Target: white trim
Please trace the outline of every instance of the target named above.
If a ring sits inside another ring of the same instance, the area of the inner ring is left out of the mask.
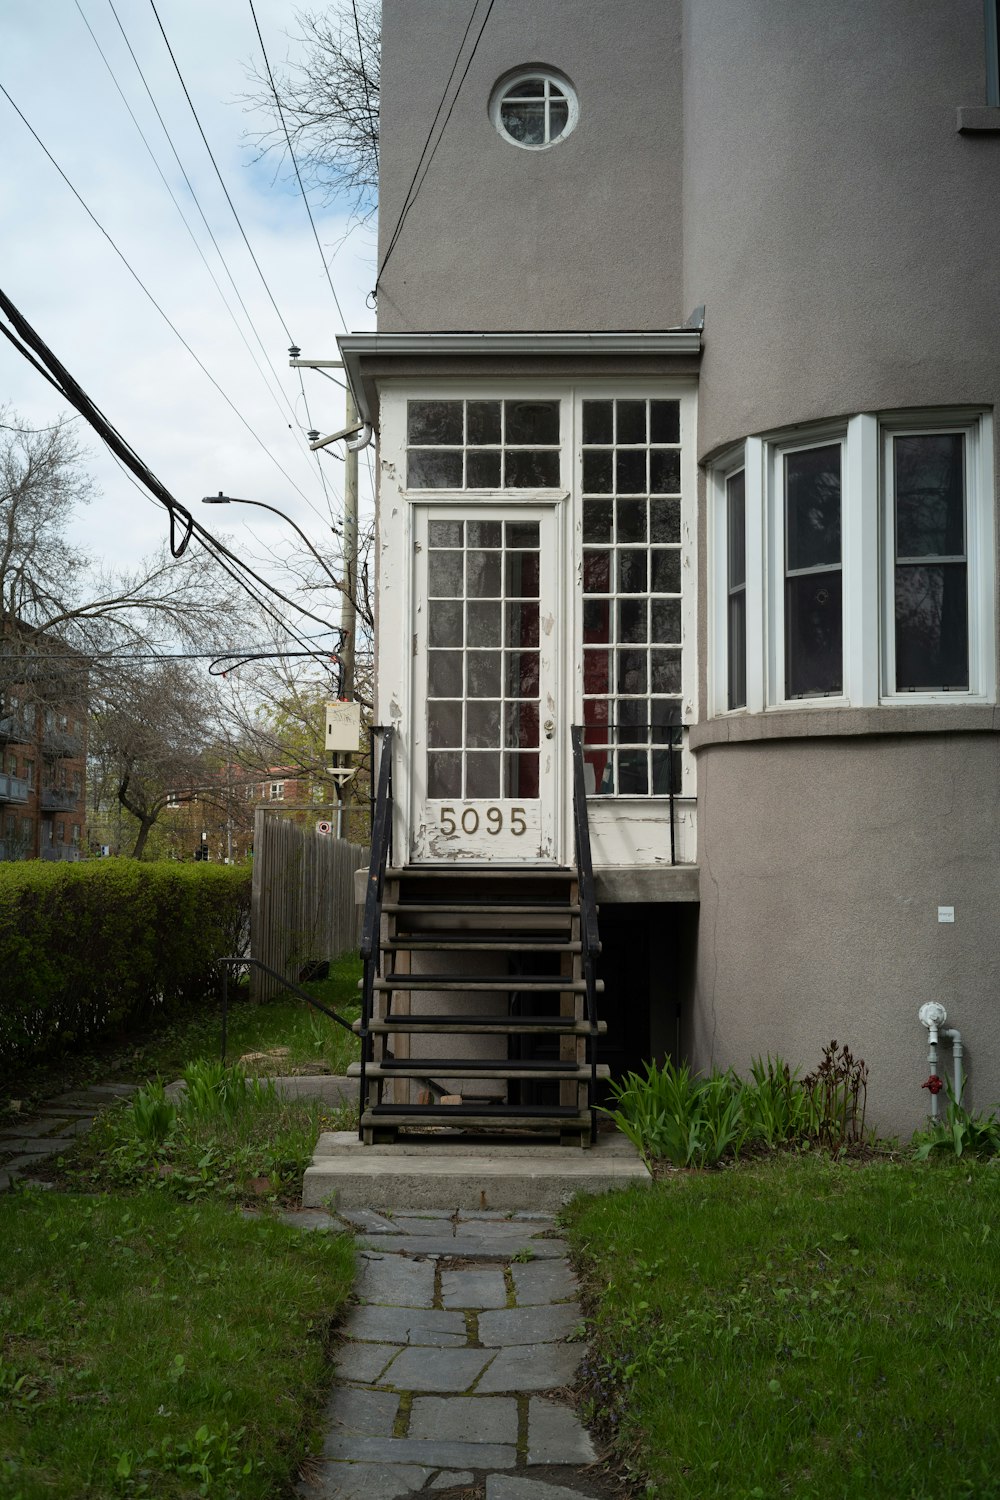
[[[843,455],[842,482],[842,527],[844,695],[853,706],[876,706],[879,696],[879,653],[870,646],[880,635],[879,586],[879,523],[878,506],[863,500],[878,493],[879,457],[879,425],[876,417],[864,413],[849,421]]]
[[[579,117],[579,103],[575,88],[566,75],[559,70],[548,66],[538,65],[512,69],[504,74],[493,87],[488,102],[488,114],[493,126],[504,141],[524,150],[537,151],[550,149],[568,137],[576,127]],[[544,87],[538,101],[527,99],[523,102],[546,102],[546,137],[549,133],[550,86],[554,84],[567,106],[567,124],[557,136],[533,143],[519,140],[508,131],[502,120],[502,107],[508,100],[509,92],[514,86],[538,80]]]

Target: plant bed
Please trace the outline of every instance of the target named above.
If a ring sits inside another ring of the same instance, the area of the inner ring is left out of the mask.
[[[985,1500],[1000,1495],[1000,1437],[995,1349],[1000,1327],[995,1248],[1000,1228],[1000,1173],[981,1163],[931,1166],[899,1160],[849,1166],[811,1152],[743,1163],[720,1172],[676,1172],[650,1189],[576,1200],[567,1213],[567,1230],[584,1287],[592,1342],[582,1399],[626,1476],[649,1494],[686,1500],[854,1497],[890,1500]]]
[[[267,1217],[249,1221],[222,1204],[181,1204],[158,1192],[120,1199],[22,1192],[0,1196],[0,1496],[32,1500],[108,1500],[129,1495],[174,1500],[200,1495],[268,1500],[293,1493],[299,1465],[307,1454],[328,1392],[330,1335],[350,1290],[353,1273],[352,1242],[336,1235],[303,1233]]]

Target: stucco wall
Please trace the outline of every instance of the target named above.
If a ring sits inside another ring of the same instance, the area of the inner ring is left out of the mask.
[[[612,6],[587,0],[506,0],[494,7],[436,154],[381,280],[378,303],[380,331],[452,329],[662,329],[684,322],[680,291],[680,0],[619,0]],[[380,264],[388,246],[469,16],[469,0],[385,0],[381,111]],[[486,109],[494,82],[514,66],[546,63],[566,73],[579,94],[579,124],[566,140],[542,151],[522,150],[499,137]]]
[[[869,1116],[883,1131],[909,1136],[927,1113],[927,1037],[916,1016],[923,1001],[941,999],[966,1042],[970,1102],[981,1108],[1000,1101],[1000,950],[996,938],[1000,903],[1000,742],[992,733],[901,736],[709,746],[698,752],[701,901],[696,1001],[687,1027],[694,1061],[745,1070],[753,1054],[772,1052],[807,1070],[819,1060],[821,1046],[835,1038],[870,1063]],[[954,905],[954,926],[937,922],[938,905]],[[942,1048],[939,1073],[951,1075],[951,1049]]]
[[[982,0],[725,0],[684,0],[684,303],[707,305],[699,417],[699,456],[752,432],[849,412],[906,406],[994,402],[1000,392],[996,337],[1000,304],[995,248],[1000,239],[1000,135],[960,135],[956,128],[957,107],[985,104],[985,54]]]

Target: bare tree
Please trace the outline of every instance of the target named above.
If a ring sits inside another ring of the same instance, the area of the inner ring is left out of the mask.
[[[254,90],[246,102],[270,115],[274,125],[252,137],[262,154],[275,150],[286,156],[289,139],[304,180],[329,203],[345,194],[351,197],[362,220],[375,213],[378,192],[381,11],[379,0],[342,0],[328,13],[303,11],[296,14],[303,60],[275,71],[273,81],[266,70],[250,69]]]

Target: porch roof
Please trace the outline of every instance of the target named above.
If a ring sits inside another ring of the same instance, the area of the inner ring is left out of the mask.
[[[338,343],[346,373],[362,420],[378,430],[378,386],[380,379],[402,375],[474,373],[486,366],[500,374],[535,373],[572,374],[593,370],[596,361],[602,374],[634,374],[638,364],[648,373],[688,373],[696,369],[702,346],[702,329],[699,322],[693,326],[659,331],[578,331],[351,333],[340,336]]]

